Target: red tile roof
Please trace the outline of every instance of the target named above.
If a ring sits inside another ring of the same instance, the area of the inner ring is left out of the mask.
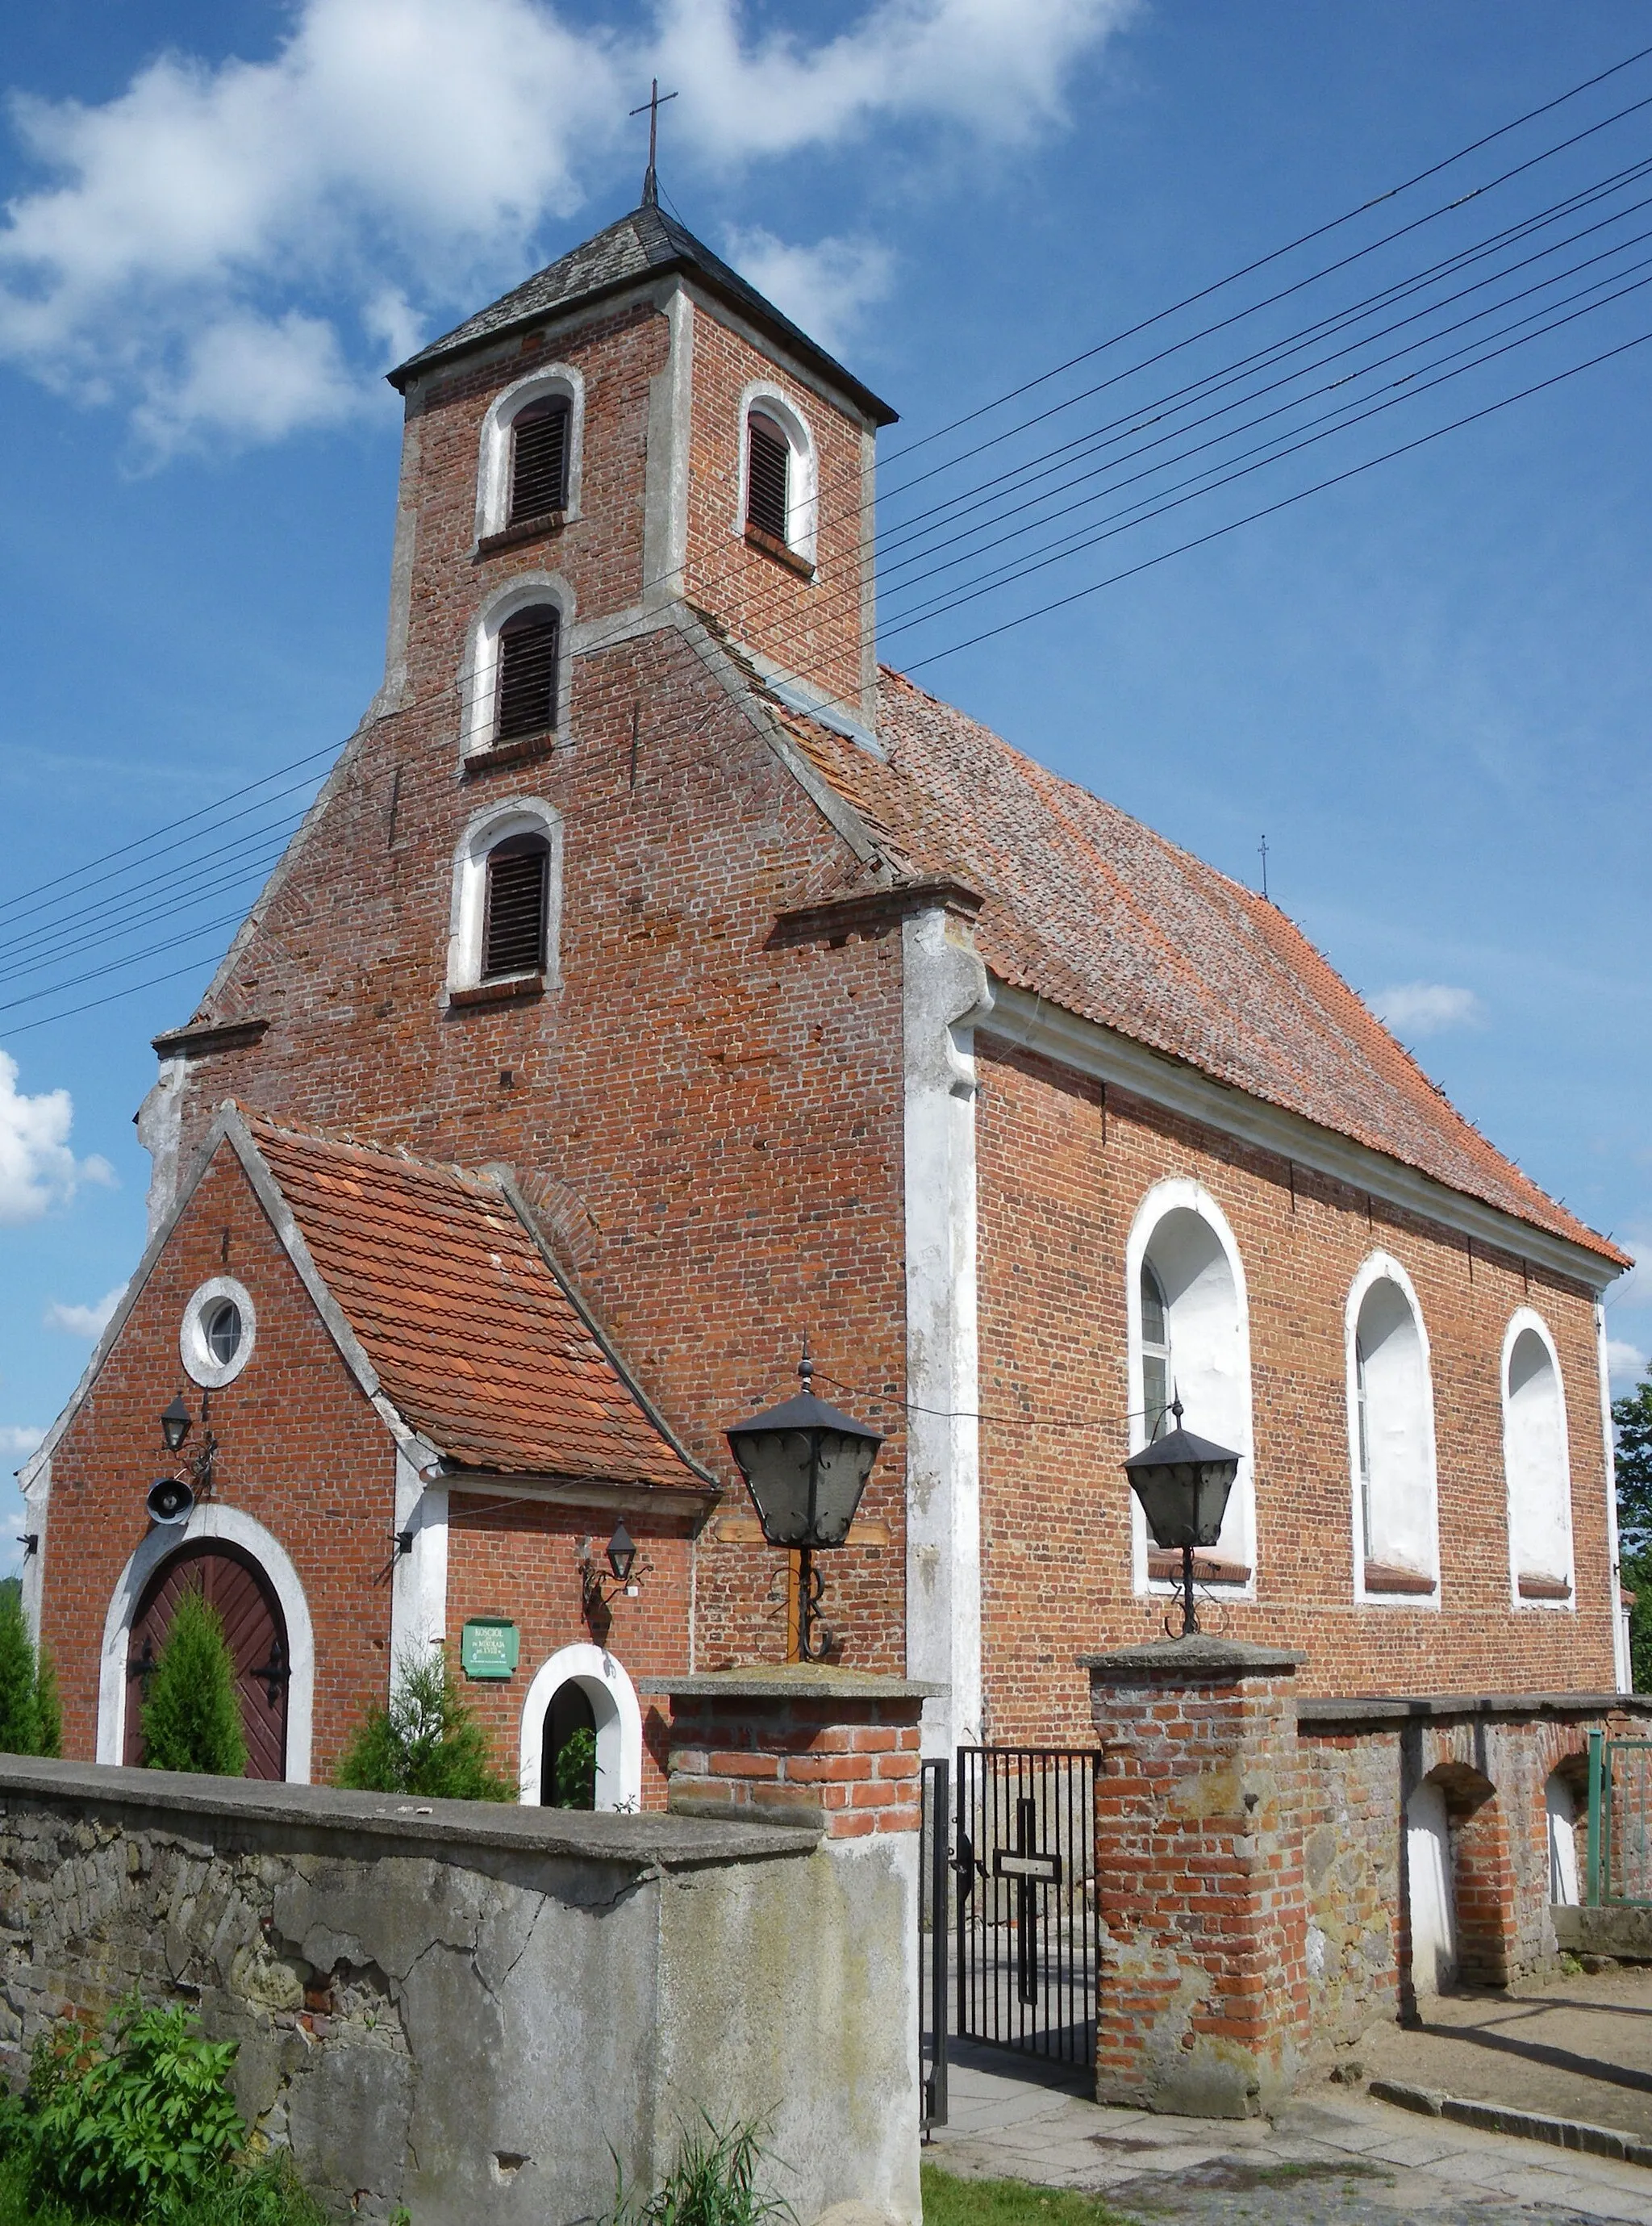
[[[655,1425],[578,1310],[503,1192],[489,1179],[289,1130],[249,1115],[247,1129],[293,1213],[318,1270],[376,1369],[384,1395],[405,1421],[456,1464],[497,1472],[705,1491],[704,1481]]]
[[[818,722],[781,709],[787,729],[837,792],[861,813],[899,873],[954,877],[984,896],[976,945],[995,974],[1246,1092],[1354,1140],[1524,1221],[1624,1265],[1628,1257],[1545,1194],[1473,1128],[1279,908],[1010,747],[994,734],[887,669],[882,672],[880,727],[888,764]]]

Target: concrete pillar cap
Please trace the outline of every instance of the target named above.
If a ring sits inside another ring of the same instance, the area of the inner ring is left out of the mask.
[[[1306,1654],[1295,1650],[1268,1648],[1214,1634],[1199,1633],[1193,1636],[1137,1644],[1077,1658],[1080,1667],[1090,1671],[1093,1682],[1220,1682],[1243,1677],[1291,1675],[1308,1659]]]

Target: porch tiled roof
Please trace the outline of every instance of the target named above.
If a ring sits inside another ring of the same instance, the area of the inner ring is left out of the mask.
[[[1049,772],[960,712],[886,668],[881,675],[880,730],[886,764],[821,723],[780,709],[786,728],[834,787],[861,815],[898,874],[950,876],[982,894],[976,947],[997,975],[1259,1099],[1286,1109],[1604,1258],[1627,1265],[1627,1256],[1545,1193],[1468,1122],[1280,909],[1082,788]]]
[[[653,1421],[575,1306],[501,1189],[487,1178],[294,1131],[248,1116],[250,1135],[292,1212],[319,1272],[372,1364],[386,1397],[410,1425],[460,1466],[586,1480],[705,1490],[704,1481]]]

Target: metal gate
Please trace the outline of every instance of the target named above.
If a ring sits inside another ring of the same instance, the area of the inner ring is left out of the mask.
[[[947,2122],[947,2096],[949,1995],[949,1949],[951,1918],[951,1873],[950,1764],[944,1759],[926,1759],[922,1765],[922,1793],[919,1905],[919,2054],[921,2130],[925,2140],[931,2127]]]
[[[1590,1904],[1652,1905],[1652,1739],[1606,1738],[1598,1729],[1588,1733],[1588,1804],[1584,1898]]]
[[[1097,1755],[1093,1750],[959,1748],[952,1863],[956,1874],[956,2030],[959,2035],[1060,2062],[1090,2065],[1095,2060],[1098,1943],[1094,1874],[1094,1791]]]

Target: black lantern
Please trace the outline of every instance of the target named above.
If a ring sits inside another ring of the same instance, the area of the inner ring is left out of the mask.
[[[166,1449],[175,1454],[181,1451],[193,1425],[193,1418],[181,1394],[175,1397],[162,1411],[159,1418]]]
[[[798,1370],[802,1392],[727,1432],[730,1450],[750,1491],[766,1542],[799,1553],[798,1648],[804,1660],[819,1660],[831,1644],[831,1634],[818,1619],[818,1605],[823,1584],[810,1559],[815,1551],[844,1544],[883,1437],[818,1399],[812,1392],[812,1364],[806,1347]]]
[[[606,1555],[611,1571],[616,1581],[622,1586],[629,1583],[638,1549],[621,1517],[618,1520],[607,1548]]]
[[[1196,1548],[1214,1546],[1218,1541],[1230,1491],[1237,1472],[1241,1455],[1181,1428],[1182,1408],[1178,1399],[1170,1409],[1178,1428],[1128,1458],[1122,1466],[1141,1505],[1154,1542],[1162,1549],[1179,1549],[1183,1558],[1183,1636],[1198,1632],[1193,1595],[1193,1555]]]

